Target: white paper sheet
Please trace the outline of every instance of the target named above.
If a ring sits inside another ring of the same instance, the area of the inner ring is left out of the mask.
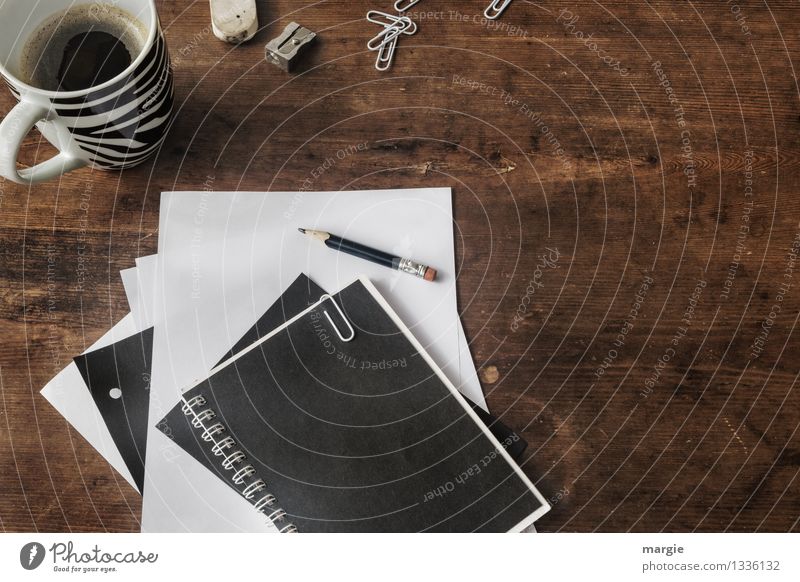
[[[128,297],[132,312],[138,315],[144,329],[148,328],[153,326],[154,316],[154,305],[156,290],[156,280],[158,261],[158,256],[154,254],[142,257],[136,259],[138,282],[138,294],[139,296],[136,308],[131,304],[131,298]]]
[[[140,331],[144,329],[140,318],[141,314],[140,304],[142,300],[138,272],[138,267],[134,267],[120,271],[120,275],[128,302],[130,310],[130,314],[134,320],[136,328]]]
[[[453,383],[474,401],[486,406],[460,325],[456,307],[451,194],[449,189],[410,190],[321,193],[168,193],[162,194],[154,322],[155,326],[150,418],[154,424],[179,401],[181,390],[203,376],[302,271],[332,293],[362,273],[375,283]],[[180,449],[152,423],[149,433],[142,531],[270,531],[274,528],[234,491]],[[432,284],[334,251],[295,232],[298,227],[321,229],[430,264],[439,270],[439,280]],[[393,248],[386,248],[386,241],[398,241]]]
[[[41,393],[50,403],[108,462],[134,489],[138,489],[110,434],[102,417],[75,363],[71,362],[42,389]],[[139,331],[132,315],[128,314],[86,351],[91,351],[104,347],[131,336]]]

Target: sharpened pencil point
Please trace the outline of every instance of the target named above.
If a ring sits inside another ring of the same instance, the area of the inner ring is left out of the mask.
[[[327,241],[331,236],[329,233],[325,232],[308,229],[302,228],[298,228],[299,231],[305,235],[323,242]]]

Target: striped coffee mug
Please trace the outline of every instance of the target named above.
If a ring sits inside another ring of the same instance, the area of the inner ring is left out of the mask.
[[[153,0],[110,0],[90,2],[83,0],[49,0],[45,3],[26,0],[6,0],[0,3],[0,72],[18,102],[0,123],[0,175],[17,183],[28,184],[55,178],[66,172],[88,165],[109,170],[128,168],[144,161],[157,152],[165,137],[173,116],[173,82],[168,53]],[[25,71],[25,59],[32,59],[27,47],[31,36],[61,25],[76,9],[81,15],[90,14],[99,23],[120,11],[135,19],[144,39],[138,54],[131,54],[131,63],[124,71],[105,81],[80,91],[48,90],[35,86]],[[29,168],[19,168],[17,160],[21,144],[34,125],[59,152],[55,157]]]

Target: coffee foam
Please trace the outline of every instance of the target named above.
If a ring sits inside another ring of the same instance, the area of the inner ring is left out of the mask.
[[[74,6],[52,15],[39,24],[27,40],[21,56],[20,67],[21,79],[28,84],[44,90],[57,90],[59,85],[57,76],[64,52],[68,42],[77,35],[93,31],[108,33],[120,40],[125,46],[133,61],[138,57],[146,44],[148,33],[146,26],[139,20],[128,12],[110,4],[93,3]]]

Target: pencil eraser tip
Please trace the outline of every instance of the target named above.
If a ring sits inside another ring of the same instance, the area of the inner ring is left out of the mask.
[[[428,267],[425,272],[424,279],[427,281],[434,281],[437,275],[437,271],[434,269],[430,267]]]

